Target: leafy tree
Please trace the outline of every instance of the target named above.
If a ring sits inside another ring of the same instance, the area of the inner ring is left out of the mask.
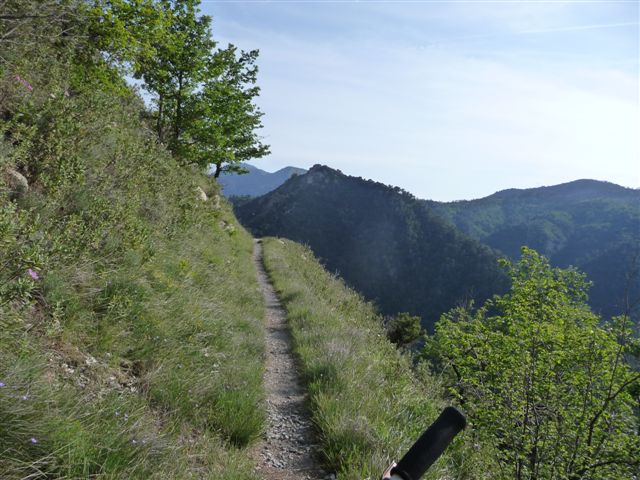
[[[157,106],[156,130],[160,141],[168,141],[168,145],[174,153],[179,153],[183,147],[182,138],[186,123],[185,110],[186,105],[196,89],[205,79],[206,67],[215,44],[211,36],[211,18],[199,14],[199,0],[161,0],[157,2],[156,8],[161,10],[165,19],[165,27],[160,35],[155,37],[153,45],[154,54],[145,56],[137,62],[135,77],[143,80],[147,89],[154,95]]]
[[[154,47],[165,36],[169,19],[163,10],[158,7],[155,0],[90,0],[86,5],[87,14],[89,43],[104,54],[111,64],[126,68],[130,67],[135,71],[141,68],[141,64],[153,58],[157,53]]]
[[[194,161],[201,166],[215,165],[214,177],[218,178],[222,171],[243,172],[240,163],[253,158],[259,158],[269,154],[269,147],[261,142],[256,130],[262,127],[261,120],[263,114],[255,104],[254,99],[259,95],[260,89],[256,85],[258,68],[255,64],[258,54],[257,50],[238,53],[236,46],[230,45],[225,49],[219,50],[212,56],[202,91],[193,97],[188,133],[193,145],[191,152]]]
[[[451,380],[451,389],[463,404],[483,442],[495,444],[505,478],[528,479],[628,479],[637,474],[640,463],[640,439],[633,413],[634,403],[632,389],[637,387],[640,375],[629,368],[626,358],[636,345],[625,317],[619,317],[611,324],[603,327],[586,305],[587,284],[583,275],[576,271],[551,268],[547,260],[532,250],[523,247],[521,261],[509,268],[512,281],[511,292],[489,301],[475,313],[467,308],[458,308],[442,316],[429,347]]]
[[[121,8],[125,17],[134,9],[140,18],[149,18],[145,6],[148,1],[154,2],[161,13],[155,23],[148,21],[147,25],[161,25],[161,28],[149,28],[150,33],[144,37],[150,45],[139,49],[141,53],[134,62],[135,76],[143,80],[146,88],[153,94],[156,105],[156,130],[160,141],[167,143],[171,151],[185,162],[194,162],[203,167],[214,164],[217,178],[226,163],[228,171],[240,171],[239,162],[268,155],[269,147],[261,143],[256,131],[261,127],[262,114],[254,102],[260,91],[257,85],[257,51],[239,52],[231,45],[224,49],[215,50],[216,43],[211,37],[211,18],[199,14],[199,0],[114,0],[130,6],[129,10]]]

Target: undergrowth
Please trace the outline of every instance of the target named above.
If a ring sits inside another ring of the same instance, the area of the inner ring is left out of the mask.
[[[43,43],[37,52],[4,50],[0,71],[0,479],[45,478],[255,478],[246,449],[263,430],[263,307],[251,259],[252,240],[236,221],[213,180],[179,163],[161,147],[146,124],[143,102],[122,81],[84,76],[75,68],[73,48],[62,52]],[[28,191],[15,185],[20,176],[28,183]],[[198,187],[210,196],[204,202]]]
[[[437,416],[444,405],[443,391],[437,381],[424,369],[412,370],[410,359],[402,355],[386,338],[381,319],[372,307],[340,280],[326,272],[309,249],[287,240],[269,238],[264,240],[266,268],[284,304],[303,378],[309,392],[310,407],[327,467],[338,472],[338,478],[352,480],[377,477],[393,459],[397,460]],[[456,440],[447,453],[431,470],[425,479],[490,478],[489,466],[480,447],[473,445],[471,434],[463,434]]]

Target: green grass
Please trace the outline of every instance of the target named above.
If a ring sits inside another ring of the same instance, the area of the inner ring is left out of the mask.
[[[386,338],[380,318],[369,304],[335,277],[326,272],[308,249],[290,241],[270,238],[264,240],[266,267],[284,304],[292,333],[295,351],[309,394],[310,407],[322,447],[327,468],[338,472],[338,478],[352,480],[378,477],[392,459],[397,460],[437,416],[445,404],[439,383],[423,368],[416,372],[412,371],[410,360],[400,354]],[[432,469],[426,478],[485,478],[488,473],[483,467],[482,452],[472,446],[472,436],[463,433],[448,452]]]
[[[255,478],[245,449],[263,431],[263,309],[251,260],[251,239],[240,227],[231,237],[217,220],[189,230],[165,244],[160,244],[152,260],[142,263],[136,258],[128,258],[120,267],[93,273],[87,265],[68,266],[61,270],[41,273],[41,296],[53,306],[53,314],[41,311],[38,303],[21,309],[1,307],[0,362],[0,424],[0,478],[85,478],[89,476],[119,478]]]
[[[238,224],[214,180],[172,158],[147,128],[142,101],[124,87],[116,91],[90,79],[87,85],[72,85],[65,56],[43,44],[42,48],[22,54],[10,51],[14,65],[0,64],[0,112],[0,383],[0,475],[1,479],[70,478],[144,479],[151,478],[206,478],[255,479],[248,449],[264,428],[262,375],[264,355],[263,304],[251,258],[253,240]],[[18,169],[29,179],[29,193],[17,199],[12,195],[7,169]],[[27,76],[34,89],[28,93],[15,80],[15,71]],[[201,202],[195,191],[198,185],[212,198]],[[32,279],[28,269],[37,271],[40,278]]]

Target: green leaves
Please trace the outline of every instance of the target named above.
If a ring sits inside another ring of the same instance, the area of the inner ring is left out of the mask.
[[[203,168],[211,164],[216,166],[216,178],[226,164],[228,171],[237,171],[240,162],[269,154],[268,146],[262,144],[256,132],[261,126],[262,113],[253,102],[258,93],[256,60],[258,51],[240,52],[232,45],[215,51],[216,43],[212,38],[211,18],[199,14],[199,0],[106,0],[98,3],[102,21],[97,24],[101,29],[100,37],[107,50],[116,52],[129,59],[134,77],[143,80],[145,89],[151,93],[157,109],[154,113],[158,138],[185,164],[196,164]]]
[[[494,445],[507,478],[567,478],[628,478],[638,465],[640,442],[636,434],[637,420],[634,416],[631,389],[640,379],[640,375],[629,368],[625,359],[634,346],[628,319],[622,316],[603,328],[585,303],[588,284],[582,274],[576,271],[551,268],[547,260],[531,249],[523,248],[521,262],[508,268],[513,283],[510,293],[489,301],[479,311],[458,308],[442,316],[429,348],[448,377],[451,391],[463,404],[483,441]]]
[[[240,163],[255,158],[263,157],[269,153],[269,147],[262,144],[256,130],[262,127],[261,120],[263,114],[253,102],[260,89],[256,86],[257,70],[255,63],[258,55],[258,51],[238,52],[236,46],[230,45],[225,49],[217,51],[210,59],[207,78],[200,92],[194,96],[190,104],[190,114],[192,118],[187,132],[192,140],[192,147],[190,153],[194,162],[201,166],[212,164],[216,166],[214,177],[218,177],[224,166],[226,171],[241,171]]]

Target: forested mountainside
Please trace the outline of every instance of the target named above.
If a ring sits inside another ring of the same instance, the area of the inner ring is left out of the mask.
[[[459,304],[473,300],[480,302],[507,288],[507,279],[498,267],[496,254],[476,241],[458,232],[406,192],[374,182],[347,176],[328,167],[316,165],[306,174],[292,178],[277,190],[236,207],[236,212],[241,222],[257,236],[280,236],[308,244],[331,271],[336,271],[367,298],[376,302],[383,312],[390,314],[405,311],[421,316],[423,325],[430,329],[442,313]]]
[[[277,188],[294,175],[306,174],[306,170],[295,167],[286,167],[272,173],[260,169],[250,164],[243,163],[239,166],[248,172],[240,175],[232,172],[222,172],[218,180],[226,197],[254,197],[263,195]]]
[[[513,259],[518,259],[522,245],[527,245],[548,257],[553,264],[561,267],[574,266],[585,272],[593,285],[590,292],[590,303],[593,309],[606,317],[626,312],[627,306],[640,301],[640,191],[622,187],[611,183],[591,180],[580,180],[555,186],[519,190],[515,189],[505,190],[482,199],[444,203],[430,201],[424,202],[432,211],[444,217],[465,233]]]

